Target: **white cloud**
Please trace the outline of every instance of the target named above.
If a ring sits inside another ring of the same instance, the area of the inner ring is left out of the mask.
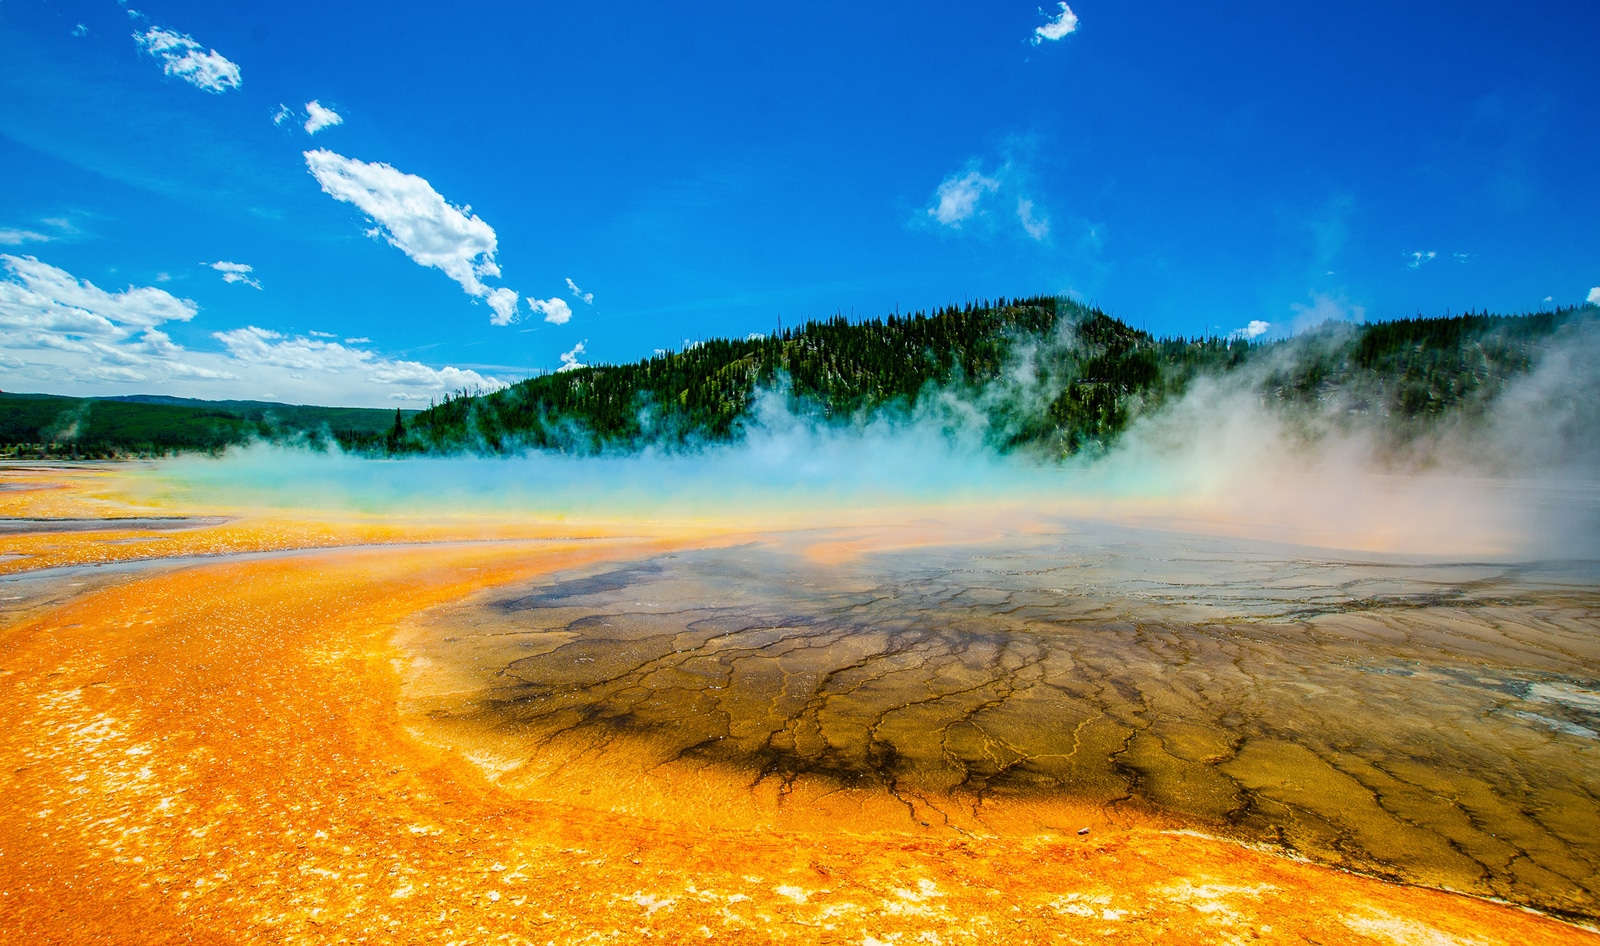
[[[111,294],[35,258],[0,254],[0,261],[11,274],[8,280],[0,280],[0,331],[46,333],[117,341],[168,321],[189,321],[199,311],[193,302],[178,299],[163,290],[146,287]]]
[[[0,256],[11,277],[0,281],[0,360],[16,371],[34,371],[34,376],[53,385],[77,380],[138,382],[174,378],[222,380],[235,377],[228,372],[173,359],[173,353],[183,351],[157,325],[191,320],[198,311],[193,302],[178,299],[163,290],[146,287],[111,293],[33,257]]]
[[[1589,292],[1586,299],[1587,303],[1596,305],[1600,305],[1600,287],[1593,287]]]
[[[546,300],[541,300],[529,297],[527,301],[532,309],[536,312],[543,313],[544,321],[559,325],[565,325],[573,316],[570,307],[563,299],[556,297]]]
[[[1434,260],[1437,256],[1436,251],[1415,251],[1405,255],[1411,261],[1407,264],[1409,268],[1415,270],[1420,268],[1425,264]]]
[[[436,369],[417,362],[384,359],[371,352],[302,336],[287,336],[274,331],[250,326],[213,334],[225,347],[233,358],[248,365],[270,366],[317,373],[356,373],[375,383],[438,391],[466,389],[494,390],[505,385],[500,379],[453,367]]]
[[[501,276],[496,260],[497,238],[494,230],[467,207],[458,208],[445,200],[424,178],[399,171],[388,164],[360,162],[321,148],[303,153],[309,169],[324,191],[336,199],[356,206],[378,225],[374,231],[421,265],[439,269],[462,286],[470,296],[488,299],[495,313],[491,320],[496,324],[507,324],[505,297],[484,284],[481,278]],[[514,294],[510,311],[515,313]]]
[[[360,337],[348,337],[343,340],[346,345],[357,344],[366,344],[371,343],[372,339],[368,337],[362,336]]]
[[[1065,2],[1058,3],[1059,13],[1048,18],[1045,24],[1035,29],[1031,42],[1036,46],[1046,41],[1057,41],[1074,32],[1079,24],[1079,19]]]
[[[585,292],[578,287],[572,279],[568,276],[566,283],[572,295],[586,304],[593,305],[594,295],[592,292]]]
[[[310,336],[320,338],[334,338],[338,336],[334,333],[331,333],[314,330],[310,330],[306,333]]]
[[[1033,200],[1026,198],[1019,198],[1017,202],[1017,217],[1024,229],[1031,238],[1037,241],[1042,241],[1048,236],[1050,224],[1048,217],[1042,214],[1035,215]]]
[[[342,124],[343,120],[341,116],[332,110],[320,105],[316,99],[305,104],[306,113],[308,117],[304,125],[305,132],[313,135],[324,128]]]
[[[67,218],[59,217],[40,218],[40,222],[56,232],[51,234],[20,228],[0,227],[0,245],[20,245],[32,242],[54,242],[66,237],[78,235],[80,231]]]
[[[89,30],[85,24],[79,23],[71,30],[71,35],[75,37],[81,37],[88,34]]]
[[[1009,230],[1008,216],[1014,218],[1022,233],[1036,242],[1042,242],[1050,237],[1052,226],[1050,218],[1028,192],[1026,167],[1008,153],[999,167],[986,173],[978,160],[969,161],[964,168],[945,177],[936,190],[920,221],[930,220],[949,229],[975,232],[986,235]],[[1030,147],[1026,139],[1010,142],[1007,149]],[[1000,206],[1011,205],[1012,213],[989,209],[998,202]]]
[[[51,236],[27,230],[8,228],[0,228],[0,245],[20,245],[30,242],[49,242],[55,239]]]
[[[8,278],[0,278],[0,385],[9,390],[43,389],[56,393],[101,394],[127,390],[129,384],[143,385],[146,391],[215,398],[251,397],[276,398],[276,392],[290,392],[300,403],[381,404],[397,389],[424,395],[462,389],[490,390],[503,386],[502,380],[469,370],[391,359],[347,345],[368,339],[349,339],[344,345],[314,337],[290,336],[253,326],[214,334],[224,351],[194,351],[177,344],[158,325],[193,320],[198,310],[194,303],[149,286],[110,293],[38,259],[0,254]],[[248,274],[245,264],[227,263],[223,276]]]
[[[1230,332],[1228,338],[1236,340],[1253,340],[1267,333],[1271,326],[1270,322],[1259,320],[1252,320],[1244,327]]]
[[[936,191],[934,204],[927,209],[926,214],[942,225],[960,229],[962,222],[973,217],[983,196],[999,189],[1000,179],[985,176],[978,170],[972,169],[963,174],[949,176],[939,186]]]
[[[230,284],[241,284],[250,286],[258,290],[262,289],[261,283],[257,279],[250,275],[253,271],[253,266],[227,261],[220,261],[211,263],[202,263],[223,274],[224,281]]]
[[[219,93],[242,87],[241,68],[213,50],[207,51],[189,36],[157,27],[153,27],[141,34],[134,34],[134,39],[143,51],[160,60],[165,74],[180,78],[205,91]]]
[[[1473,255],[1474,254],[1457,252],[1452,254],[1453,259],[1457,262],[1463,264],[1470,263]]]
[[[272,119],[274,125],[280,127],[293,116],[293,112],[285,104],[280,103]]]
[[[491,318],[491,323],[495,325],[507,325],[516,320],[518,305],[517,293],[512,289],[501,287],[489,292],[486,298],[494,314]]]
[[[588,367],[578,360],[585,350],[585,342],[578,342],[573,349],[560,355],[561,366],[556,369],[557,373]]]

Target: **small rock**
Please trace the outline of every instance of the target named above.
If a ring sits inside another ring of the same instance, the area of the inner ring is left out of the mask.
[[[1087,836],[1090,832],[1090,827],[1084,827],[1079,829],[1077,833],[1080,836]]]

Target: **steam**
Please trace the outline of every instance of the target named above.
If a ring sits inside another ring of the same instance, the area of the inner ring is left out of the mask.
[[[1181,400],[1136,422],[1113,450],[1090,469],[1098,487],[1114,492],[1116,484],[1139,484],[1147,516],[1191,529],[1272,538],[1317,546],[1461,556],[1600,557],[1600,408],[1591,394],[1600,382],[1600,321],[1590,318],[1568,323],[1549,340],[1533,370],[1515,379],[1480,416],[1467,411],[1447,416],[1398,442],[1395,423],[1367,406],[1356,407],[1353,392],[1299,409],[1273,404],[1263,395],[1264,377],[1283,366],[1271,360],[1226,376],[1199,378]],[[1296,357],[1292,347],[1280,350],[1280,358]]]
[[[158,463],[141,481],[144,499],[213,508],[315,509],[341,514],[411,518],[473,517],[741,524],[756,529],[923,522],[966,528],[1069,529],[1084,521],[1103,521],[1355,551],[1419,555],[1448,561],[1600,557],[1600,411],[1591,392],[1600,389],[1600,321],[1588,317],[1559,329],[1536,364],[1478,414],[1449,415],[1411,438],[1396,441],[1394,423],[1347,396],[1287,407],[1264,394],[1265,380],[1284,365],[1270,358],[1227,375],[1200,377],[1175,401],[1145,412],[1107,452],[1060,462],[997,452],[992,446],[1018,414],[1041,410],[1060,379],[1050,376],[1048,349],[1070,337],[1021,348],[1004,378],[972,395],[934,392],[912,414],[833,425],[792,411],[783,396],[761,396],[745,438],[737,444],[586,457],[534,452],[511,458],[419,457],[382,460],[259,444],[216,459],[188,457]],[[1280,351],[1288,360],[1330,340],[1313,336]],[[1011,416],[994,408],[1021,405]]]

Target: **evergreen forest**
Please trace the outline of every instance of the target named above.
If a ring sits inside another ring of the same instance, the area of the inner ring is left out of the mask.
[[[753,421],[762,395],[779,397],[790,411],[831,424],[936,415],[953,400],[980,417],[988,444],[1001,452],[1025,451],[1053,458],[1106,450],[1133,420],[1183,395],[1200,376],[1238,376],[1256,386],[1262,399],[1288,410],[1311,410],[1337,401],[1346,412],[1378,420],[1394,437],[1405,438],[1446,414],[1481,414],[1515,377],[1528,372],[1559,327],[1596,315],[1593,307],[1517,316],[1475,314],[1363,324],[1329,323],[1290,339],[1268,342],[1226,337],[1157,338],[1089,306],[1051,296],[953,306],[933,312],[852,322],[841,317],[813,322],[764,337],[710,340],[630,364],[581,367],[534,377],[492,393],[448,398],[411,418],[404,430],[370,446],[388,451],[510,453],[530,448],[585,453],[736,441]]]
[[[374,456],[551,450],[579,454],[689,448],[741,439],[767,404],[823,424],[924,420],[978,427],[991,449],[1056,458],[1105,451],[1134,420],[1184,395],[1200,377],[1226,378],[1251,387],[1263,402],[1288,411],[1329,411],[1378,423],[1389,436],[1404,441],[1445,416],[1481,415],[1515,379],[1531,370],[1564,327],[1596,319],[1595,306],[1516,316],[1472,314],[1357,324],[1330,322],[1289,339],[1260,342],[1238,337],[1157,338],[1095,308],[1062,298],[1045,296],[953,306],[935,311],[857,321],[836,317],[745,339],[711,339],[633,363],[585,366],[539,375],[490,393],[455,393],[421,411],[305,407],[244,401],[201,401],[153,396],[109,399],[0,394],[0,448],[13,456],[104,457],[218,450],[253,441],[292,442]]]

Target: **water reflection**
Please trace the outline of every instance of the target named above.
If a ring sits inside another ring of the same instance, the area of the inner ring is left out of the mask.
[[[843,829],[994,833],[1060,831],[1123,819],[1163,819],[1401,880],[1463,890],[1578,916],[1600,916],[1600,574],[1592,563],[1445,563],[1382,557],[1342,558],[1304,548],[1091,525],[954,545],[898,548],[878,534],[800,533],[614,566],[490,594],[434,614],[400,635],[412,656],[407,711],[424,737],[454,746],[522,795],[731,826],[790,822]],[[827,563],[818,548],[886,548]]]

